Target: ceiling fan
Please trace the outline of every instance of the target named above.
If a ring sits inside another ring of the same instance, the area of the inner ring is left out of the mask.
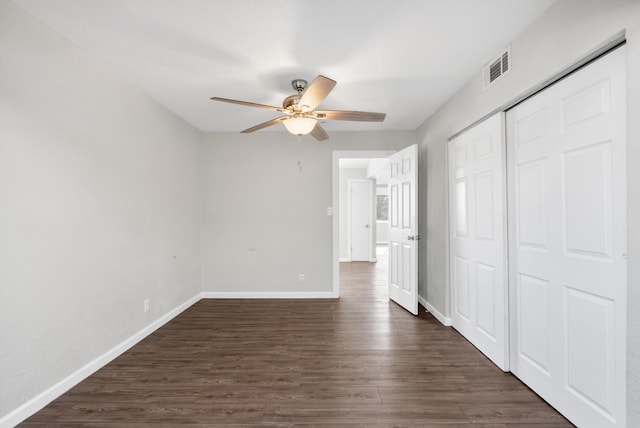
[[[212,100],[278,111],[285,115],[241,131],[243,133],[250,133],[282,122],[289,132],[296,135],[305,135],[309,134],[319,141],[329,139],[328,135],[318,122],[319,119],[333,120],[382,122],[387,117],[385,113],[337,110],[316,110],[317,106],[327,97],[337,82],[319,74],[310,84],[304,79],[293,79],[292,86],[298,93],[287,97],[283,100],[283,107],[279,107],[212,96]]]

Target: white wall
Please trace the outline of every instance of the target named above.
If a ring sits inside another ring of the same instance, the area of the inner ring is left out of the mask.
[[[340,252],[339,259],[345,259],[349,256],[348,247],[348,184],[348,180],[355,179],[367,179],[367,169],[347,168],[339,169],[339,204],[341,209],[339,211],[339,234],[340,240],[339,244]]]
[[[415,132],[329,132],[330,140],[318,142],[307,136],[299,143],[296,137],[288,133],[267,131],[250,134],[221,133],[208,135],[203,154],[204,201],[202,278],[204,292],[219,293],[293,293],[298,292],[327,293],[332,291],[332,217],[327,216],[326,208],[332,206],[332,151],[337,150],[396,150],[415,143]],[[298,284],[298,273],[305,273],[306,283]],[[301,160],[302,170],[297,165]]]
[[[485,92],[481,90],[480,72],[417,130],[420,147],[422,183],[421,200],[421,218],[427,220],[422,222],[421,234],[428,239],[421,241],[421,294],[441,313],[449,315],[449,291],[447,287],[447,253],[446,144],[449,137],[578,61],[597,47],[620,31],[626,30],[628,59],[628,190],[628,252],[629,256],[628,279],[628,426],[640,426],[640,310],[640,245],[640,148],[640,96],[640,2],[629,0],[563,0],[555,3],[531,26],[512,42],[512,70],[504,79]]]
[[[0,419],[200,292],[200,214],[198,164],[203,135],[6,0],[0,0]],[[143,313],[143,299],[151,299],[150,312]]]

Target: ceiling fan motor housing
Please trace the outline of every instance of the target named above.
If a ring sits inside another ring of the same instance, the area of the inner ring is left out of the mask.
[[[292,80],[291,84],[294,90],[295,90],[299,93],[302,93],[307,87],[308,83],[306,80],[302,79],[295,79],[293,80]]]
[[[293,95],[286,97],[283,101],[283,107],[286,109],[290,107],[291,106],[295,107],[298,106],[301,96],[301,94],[295,94],[297,95]]]
[[[291,83],[292,88],[299,92],[295,95],[287,96],[283,101],[283,107],[286,108],[292,107],[295,110],[297,110],[302,94],[308,86],[308,82],[303,79],[293,79]]]

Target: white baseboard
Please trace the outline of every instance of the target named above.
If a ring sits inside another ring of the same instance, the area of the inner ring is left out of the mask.
[[[201,299],[201,294],[196,295],[145,327],[141,330],[92,361],[87,364],[30,400],[26,402],[0,419],[0,427],[13,427],[34,414],[104,366],[116,358],[162,326]]]
[[[339,257],[339,262],[351,262],[351,259],[350,258],[342,257],[340,259]]]
[[[452,325],[450,317],[446,317],[443,315],[438,311],[428,302],[423,298],[420,295],[418,298],[420,304],[422,304],[427,310],[430,313],[439,321],[443,324],[443,325],[448,327]]]
[[[318,299],[337,298],[333,291],[326,292],[202,292],[201,294],[202,298],[213,299]]]

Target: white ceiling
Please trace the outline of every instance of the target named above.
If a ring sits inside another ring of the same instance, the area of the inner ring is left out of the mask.
[[[285,96],[294,93],[289,82],[296,77],[311,80],[320,73],[339,82],[319,108],[386,112],[388,118],[382,123],[336,122],[323,124],[326,130],[414,130],[474,75],[480,85],[480,70],[555,0],[15,0],[17,4],[131,82],[172,111],[203,131],[239,131],[278,116],[277,112],[210,101],[211,95],[279,106]],[[269,130],[284,130],[280,124]]]

